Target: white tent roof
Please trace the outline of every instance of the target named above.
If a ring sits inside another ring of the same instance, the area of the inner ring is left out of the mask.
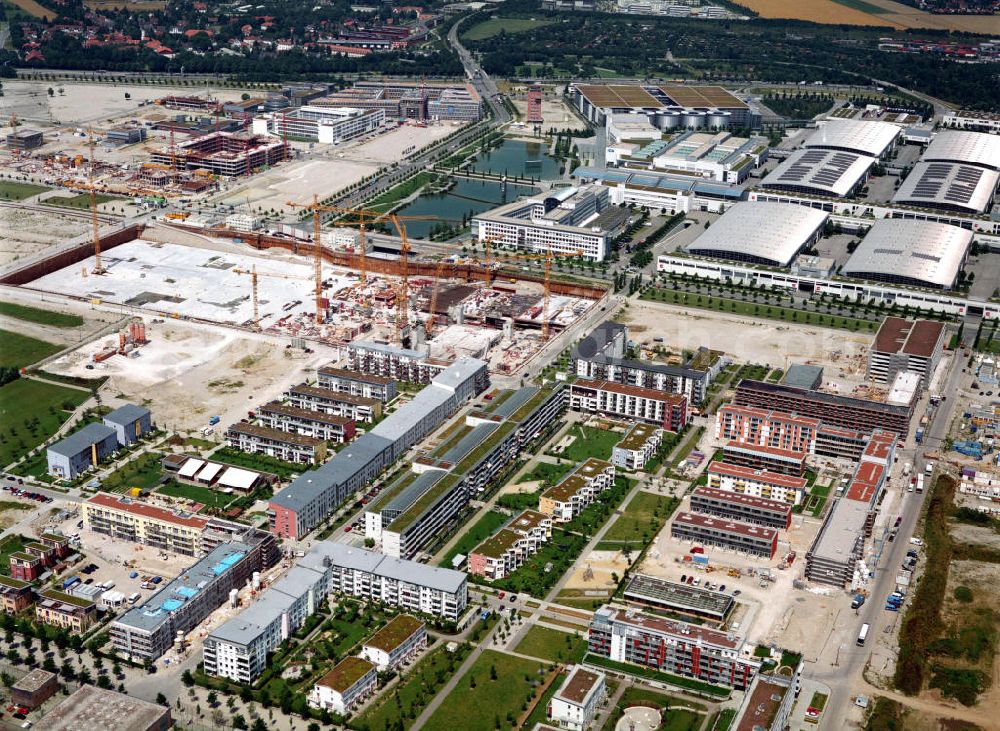
[[[258,477],[259,473],[234,467],[230,467],[218,478],[218,484],[223,486],[246,490],[250,488]]]
[[[194,458],[190,458],[183,465],[178,472],[179,476],[187,478],[192,478],[205,463],[204,460]]]
[[[202,481],[209,482],[225,467],[222,464],[209,462],[205,466],[197,475],[197,479]]]

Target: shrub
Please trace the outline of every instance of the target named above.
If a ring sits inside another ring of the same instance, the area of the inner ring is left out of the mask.
[[[969,587],[963,586],[959,586],[954,589],[954,595],[955,599],[961,602],[967,603],[973,601],[973,592]]]

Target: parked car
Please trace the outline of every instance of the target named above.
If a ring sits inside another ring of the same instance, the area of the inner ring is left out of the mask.
[[[684,574],[682,574],[680,578],[680,583],[686,583],[687,576]]]

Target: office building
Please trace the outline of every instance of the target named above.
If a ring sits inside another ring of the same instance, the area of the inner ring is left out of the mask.
[[[453,84],[422,81],[409,82],[399,81],[360,81],[350,88],[334,92],[324,97],[312,101],[313,106],[344,106],[362,109],[382,109],[387,119],[411,119],[419,121],[431,119],[462,122],[478,121],[482,114],[482,99],[471,84]]]
[[[578,665],[573,668],[549,703],[547,715],[548,719],[559,728],[574,731],[583,731],[588,728],[596,716],[599,707],[604,701],[607,695],[605,677],[602,673],[590,670]]]
[[[425,623],[409,615],[402,614],[395,617],[387,624],[364,642],[359,655],[373,664],[379,673],[394,670],[413,659],[427,644],[427,636]]]
[[[134,404],[127,403],[104,416],[103,423],[115,431],[119,446],[128,446],[138,441],[153,429],[150,410]]]
[[[634,664],[720,686],[742,690],[748,687],[761,666],[745,649],[745,640],[731,633],[630,610],[625,610],[604,606],[595,611],[589,627],[588,644],[590,652],[617,662]]]
[[[756,407],[811,415],[821,420],[823,424],[870,433],[880,428],[903,434],[909,433],[909,425],[915,406],[915,399],[907,404],[893,404],[811,390],[795,388],[786,385],[743,379],[737,385],[734,401],[736,405]]]
[[[139,699],[129,695],[88,685],[82,685],[79,689],[64,699],[37,722],[37,728],[47,731],[79,731],[83,729],[113,729],[117,731],[166,731],[173,726],[170,708]]]
[[[265,427],[272,430],[278,430],[331,443],[345,443],[353,440],[356,432],[354,421],[345,417],[297,407],[274,401],[259,407],[255,412],[255,418]]]
[[[651,389],[685,396],[689,404],[696,406],[701,404],[711,383],[730,361],[720,352],[700,347],[682,367],[625,358],[628,341],[628,326],[608,320],[599,325],[573,348],[571,356],[570,372],[581,378]]]
[[[719,461],[712,461],[706,471],[708,478],[708,487],[714,489],[796,505],[802,504],[808,482],[806,478]]]
[[[660,132],[646,115],[611,115],[608,120],[609,144],[605,157],[607,164],[629,169],[657,171],[732,184],[744,183],[753,171],[768,159],[768,139],[763,137],[737,137],[726,131],[712,133],[687,131],[669,140],[662,140]]]
[[[377,685],[377,674],[375,666],[370,662],[362,658],[350,656],[338,663],[332,670],[317,681],[308,696],[309,706],[347,716],[359,704],[375,693]]]
[[[471,550],[468,559],[469,573],[490,580],[496,580],[504,578],[522,566],[526,560],[537,553],[541,546],[551,538],[552,517],[542,512],[526,510],[515,518],[506,526]]]
[[[671,432],[678,432],[686,426],[688,418],[688,399],[685,395],[644,387],[603,380],[579,379],[571,384],[569,391],[570,408],[575,411],[629,419],[660,427]]]
[[[556,189],[547,193],[506,204],[474,216],[471,223],[472,230],[478,241],[491,240],[494,246],[501,245],[537,252],[577,256],[600,263],[609,255],[611,242],[628,224],[628,212],[609,203],[608,192],[604,186],[590,185],[585,187]]]
[[[921,320],[910,320],[894,317],[887,317],[883,321],[868,352],[867,375],[870,380],[890,384],[899,372],[905,371],[920,375],[924,388],[929,387],[943,351],[945,332],[944,322]]]
[[[634,113],[647,116],[652,124],[662,131],[693,129],[760,128],[761,117],[750,106],[727,90],[718,86],[592,84],[574,83],[567,89],[573,104],[584,117],[594,124],[604,126],[608,114]]]
[[[354,492],[373,479],[405,453],[409,448],[435,430],[463,404],[484,389],[488,383],[487,363],[474,359],[462,357],[438,375],[410,401],[320,467],[303,474],[270,500],[268,512],[271,531],[282,537],[300,538],[313,529]]]
[[[40,668],[35,668],[14,683],[10,688],[10,700],[14,705],[26,707],[32,710],[36,709],[56,692],[59,686],[58,677],[55,673],[46,671]]]
[[[994,112],[967,110],[952,111],[950,110],[945,112],[941,122],[943,127],[996,134],[1000,133],[1000,115]]]
[[[611,462],[615,467],[630,470],[640,470],[648,461],[654,457],[662,441],[662,431],[658,428],[642,423],[637,423],[630,428],[623,439],[613,448]]]
[[[843,275],[862,280],[884,282],[906,286],[946,290],[953,289],[965,264],[973,236],[972,232],[960,227],[937,222],[899,219],[880,219],[873,224],[843,268]]]
[[[120,126],[110,128],[107,132],[105,138],[107,143],[117,145],[125,145],[134,144],[145,141],[147,137],[147,129],[143,126],[120,125]]]
[[[95,468],[114,453],[119,447],[116,430],[103,424],[91,423],[74,433],[51,445],[46,450],[48,474],[64,479],[73,480],[87,469]]]
[[[733,440],[723,444],[723,457],[725,462],[731,464],[759,470],[764,470],[792,476],[801,477],[805,472],[807,452],[800,450],[766,446]]]
[[[252,125],[253,132],[258,135],[273,135],[278,137],[330,144],[340,143],[375,131],[385,123],[385,114],[383,110],[364,110],[347,107],[309,106],[303,106],[286,113],[276,113],[254,119]]]
[[[690,541],[695,543],[715,546],[769,559],[773,558],[777,549],[778,531],[774,529],[732,520],[715,518],[690,512],[681,512],[676,514],[671,525],[671,537],[676,540]]]
[[[717,182],[689,175],[669,174],[653,170],[635,170],[624,168],[580,166],[573,171],[572,177],[582,183],[599,183],[608,189],[610,203],[622,206],[646,206],[653,210],[662,210],[669,215],[702,211],[706,212],[721,213],[744,198],[744,186]]]
[[[596,500],[601,492],[613,486],[615,478],[615,467],[608,462],[591,457],[558,484],[544,491],[539,498],[539,512],[551,516],[555,523],[567,522],[578,516],[584,508]]]
[[[691,494],[690,508],[693,512],[756,525],[761,525],[787,531],[791,524],[791,506],[787,503],[739,493],[733,491],[719,490],[698,485]]]
[[[284,398],[294,407],[344,417],[356,422],[370,423],[379,418],[382,412],[382,403],[376,398],[365,397],[309,385],[303,383],[292,387],[284,394]]]
[[[352,395],[376,399],[382,402],[387,402],[393,400],[397,394],[396,384],[394,380],[376,375],[328,365],[320,367],[317,371],[318,379],[317,383],[318,387]]]
[[[38,600],[35,606],[35,619],[40,622],[60,628],[66,629],[75,634],[83,634],[97,622],[97,607],[94,601],[81,598],[56,590],[41,590],[38,595]]]
[[[242,588],[254,573],[265,569],[266,541],[262,540],[253,545],[236,541],[220,545],[141,604],[131,608],[112,623],[110,632],[116,651],[138,661],[155,660],[164,654],[173,643],[179,633],[187,633],[230,598],[230,590]]]
[[[277,429],[241,422],[237,422],[228,428],[226,434],[227,446],[252,454],[263,454],[287,462],[306,464],[317,464],[323,462],[328,449],[325,440]]]
[[[324,570],[328,576],[328,593],[359,597],[371,601],[378,601],[406,612],[424,614],[456,622],[466,609],[468,598],[467,575],[463,572],[429,566],[421,563],[388,557],[376,552],[325,541],[316,544],[312,552],[299,562],[299,566]]]
[[[688,615],[718,623],[723,622],[735,606],[735,601],[731,595],[682,583],[677,583],[654,577],[641,574],[632,575],[624,592],[624,600],[631,604],[638,604],[659,610]]]
[[[5,137],[8,150],[15,152],[23,152],[41,147],[44,143],[43,134],[41,131],[30,129],[16,129]]]
[[[34,590],[30,582],[9,576],[0,575],[0,604],[6,614],[17,614],[28,608],[34,601]]]
[[[272,166],[288,158],[288,151],[284,142],[260,135],[222,131],[214,131],[180,142],[172,148],[161,148],[151,152],[151,162],[160,165],[176,166],[183,170],[206,170],[218,176],[231,177],[248,175],[260,168]]]
[[[691,243],[685,246],[685,251],[693,255],[781,267],[788,267],[799,253],[813,245],[822,235],[828,216],[824,211],[788,203],[754,202],[741,202],[734,205]]]

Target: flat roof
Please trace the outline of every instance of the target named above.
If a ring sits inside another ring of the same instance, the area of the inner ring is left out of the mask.
[[[873,157],[837,150],[815,149],[803,149],[794,152],[761,181],[760,185],[765,188],[792,190],[807,189],[820,195],[836,197],[845,197],[855,188],[876,161]]]
[[[801,462],[805,460],[806,455],[805,451],[787,449],[756,444],[745,442],[738,440],[730,440],[724,447],[725,452],[731,451],[751,455],[763,455],[777,459],[781,459],[786,461]]]
[[[576,666],[556,693],[556,697],[579,706],[584,705],[586,700],[595,690],[601,686],[604,680],[603,674],[586,669],[580,666]]]
[[[641,574],[636,574],[631,577],[624,593],[625,600],[632,598],[638,601],[672,606],[681,610],[696,613],[706,613],[723,619],[735,602],[731,595],[687,585]]]
[[[43,604],[50,602],[69,605],[73,607],[85,609],[96,605],[92,600],[76,596],[53,589],[39,591],[39,603]],[[60,607],[59,609],[65,609]]]
[[[970,131],[949,129],[938,132],[923,154],[922,161],[946,161],[972,164],[1000,172],[1000,136],[992,134]]]
[[[680,524],[696,528],[709,529],[716,531],[733,534],[764,541],[772,541],[776,539],[778,532],[773,528],[745,523],[722,518],[717,518],[690,512],[679,512],[674,519],[674,525]]]
[[[903,405],[907,405],[915,401],[920,392],[921,375],[915,372],[906,370],[901,370],[897,372],[886,397],[886,402],[892,404]]]
[[[102,423],[90,423],[74,433],[47,447],[47,451],[66,457],[72,457],[90,449],[93,444],[99,443],[111,437],[117,437],[114,429]]]
[[[316,447],[322,444],[325,440],[285,431],[243,422],[237,422],[229,427],[228,432],[240,433],[271,440],[279,443],[292,444],[307,447]]]
[[[525,537],[521,534],[507,528],[503,528],[496,533],[484,540],[471,551],[470,554],[477,554],[496,559],[503,557],[506,552],[515,546],[520,541]]]
[[[893,203],[924,207],[955,209],[966,213],[977,214],[985,212],[990,205],[1000,179],[1000,174],[995,170],[973,165],[947,161],[923,161],[917,163],[892,197]]]
[[[760,729],[771,729],[779,709],[789,689],[788,686],[767,680],[763,677],[758,676],[752,691],[744,706],[744,712],[740,717],[734,731],[756,731]]]
[[[803,364],[790,364],[787,369],[782,380],[790,385],[805,388],[811,388],[821,384],[824,370],[822,366]]]
[[[559,483],[542,493],[542,497],[561,502],[567,502],[582,489],[587,486],[593,477],[612,465],[608,462],[594,458],[590,458],[579,466]]]
[[[570,387],[587,388],[660,401],[674,405],[680,405],[687,397],[679,394],[667,393],[659,390],[608,381],[585,379],[577,379]],[[656,370],[658,365],[654,363],[642,363],[649,366],[651,370]]]
[[[318,367],[318,373],[341,379],[383,386],[394,383],[393,379],[376,375],[348,369],[335,366],[334,364],[330,364]]]
[[[370,647],[390,653],[397,648],[424,627],[424,622],[406,614],[400,614],[394,618],[386,625],[364,642],[365,647]]]
[[[375,398],[354,395],[303,383],[288,388],[288,394],[299,394],[317,397],[335,402],[347,403],[360,406],[373,406],[381,402]]]
[[[340,693],[344,693],[367,675],[374,670],[375,666],[369,661],[359,657],[349,656],[336,665],[333,669],[316,682],[317,685],[328,687]]]
[[[338,566],[372,573],[404,582],[417,584],[429,588],[451,593],[457,592],[468,579],[465,572],[431,566],[414,561],[392,558],[380,553],[328,541],[321,541],[316,544],[311,554],[313,560],[309,562],[300,561],[300,565],[309,566],[311,562],[322,567],[322,560],[325,556]]]
[[[949,288],[954,284],[972,241],[972,232],[960,227],[937,222],[902,219],[879,219],[871,227],[843,268],[844,275],[859,278],[879,278],[902,277],[931,286]]]
[[[721,108],[747,108],[747,104],[721,86],[652,85],[599,84],[572,84],[594,106],[604,108],[641,108],[656,109],[669,106]]]
[[[767,484],[775,485],[796,490],[804,490],[808,482],[806,478],[789,475],[718,461],[712,461],[708,468],[708,474],[717,474],[758,481]]]
[[[15,682],[10,689],[29,693],[33,693],[55,678],[57,678],[56,674],[39,668],[35,668]]]
[[[194,529],[203,529],[208,525],[209,520],[185,511],[164,509],[138,501],[126,496],[100,493],[89,498],[85,503],[99,507],[117,510],[146,518],[165,522]]]
[[[927,320],[908,320],[896,317],[887,317],[883,320],[872,346],[872,350],[881,353],[900,353],[928,358],[933,355],[945,327],[943,322]]]
[[[122,693],[101,689],[91,685],[82,685],[79,689],[63,700],[36,723],[37,727],[49,731],[79,731],[83,729],[114,729],[118,731],[144,731],[158,727],[161,719],[171,713],[168,708]]]
[[[872,502],[885,474],[885,467],[877,462],[867,461],[860,462],[851,482],[842,498],[849,501],[856,501],[867,506]]]
[[[869,512],[869,503],[850,499],[837,499],[834,504],[812,546],[809,551],[810,555],[822,560],[847,563],[853,560],[853,550],[861,539]]]
[[[787,516],[791,514],[791,506],[785,502],[772,500],[755,496],[724,490],[720,490],[704,486],[698,486],[692,493],[692,497],[702,497],[709,499],[718,500],[781,514]]]
[[[807,244],[828,219],[826,212],[805,206],[789,203],[756,201],[743,201],[734,205],[684,249],[687,253],[737,260],[749,259],[779,266],[789,266],[794,258]]]
[[[516,532],[525,533],[535,528],[541,527],[544,522],[551,522],[551,516],[545,514],[535,510],[528,509],[513,518],[506,527]]]
[[[880,157],[894,142],[902,130],[899,126],[887,122],[879,121],[844,119],[830,119],[820,124],[818,128],[804,143],[804,148],[818,148],[850,151],[873,157]]]
[[[704,645],[718,647],[727,650],[739,650],[744,644],[743,640],[733,635],[697,625],[632,610],[623,610],[605,605],[595,612],[595,617],[602,616],[609,621],[618,622],[645,630],[673,637],[686,642],[699,642]]]
[[[301,408],[273,401],[259,407],[258,413],[266,414],[270,413],[292,417],[305,421],[311,421],[330,425],[343,426],[353,423],[352,419],[323,412]]]
[[[622,440],[615,447],[628,450],[637,450],[642,448],[648,440],[657,434],[660,430],[656,427],[652,425],[640,422],[633,425],[628,431]]]
[[[812,401],[841,406],[879,411],[889,414],[909,417],[909,409],[903,406],[893,405],[877,401],[821,391],[798,388],[784,384],[773,383],[751,379],[743,378],[737,385],[737,396],[740,389],[761,393],[778,394],[789,397],[798,397]]]

